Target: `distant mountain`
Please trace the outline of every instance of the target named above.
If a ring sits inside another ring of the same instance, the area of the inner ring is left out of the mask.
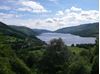
[[[37,34],[30,29],[26,27],[21,27],[13,26],[9,26],[1,22],[0,23],[0,35],[9,36],[17,38],[21,39],[19,38],[23,39],[27,39],[31,41],[35,44],[40,44],[45,43],[43,42],[39,39],[36,37],[34,36]]]
[[[43,29],[34,29],[32,30],[38,34],[44,33],[48,33],[49,32],[50,33],[54,31],[51,31]]]
[[[98,36],[99,32],[99,23],[97,22],[95,23],[83,24],[78,26],[68,27],[56,30],[55,32],[62,33],[69,33],[81,36],[89,37],[92,36],[93,37]]]

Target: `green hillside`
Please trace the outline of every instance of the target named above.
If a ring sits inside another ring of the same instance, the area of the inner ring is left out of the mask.
[[[17,26],[11,25],[10,27],[15,29],[16,30],[20,31],[24,33],[28,36],[32,36],[31,37],[35,35],[38,35],[38,33],[33,31],[33,30],[27,27],[21,26]]]
[[[36,49],[38,46],[38,48],[42,46],[44,43],[38,39],[34,36],[29,36],[25,33],[18,30],[16,30],[13,28],[12,28],[9,26],[1,22],[0,23],[0,74],[34,74],[34,72],[32,72],[32,71],[27,65],[22,58],[22,57],[26,57],[27,56],[23,56],[21,55],[26,55],[25,52],[26,52],[28,53],[31,49],[31,51]]]
[[[5,34],[3,35],[11,36],[23,39],[30,40],[35,44],[43,44],[45,42],[43,42],[39,39],[36,37],[35,36],[36,33],[34,32],[30,29],[26,27],[20,27],[14,26],[12,27],[5,24],[1,22],[0,23],[0,34]]]
[[[85,24],[77,26],[69,27],[64,28],[56,30],[55,32],[62,33],[69,33],[81,36],[89,37],[90,36],[98,36],[99,32],[99,23],[91,23],[89,24]]]
[[[16,30],[5,24],[1,22],[0,23],[0,34],[8,35],[9,36],[13,36],[21,38],[25,38],[27,36],[25,34]]]

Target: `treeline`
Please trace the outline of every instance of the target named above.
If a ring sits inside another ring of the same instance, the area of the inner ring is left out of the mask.
[[[34,45],[34,41],[33,43],[30,39],[24,39],[26,40],[19,39],[12,37],[6,37],[5,39],[5,36],[0,36],[0,69],[0,74],[98,74],[99,72],[99,51],[99,42],[97,41],[95,45],[88,45],[75,46],[72,48],[76,47],[80,49],[80,51],[81,52],[75,53],[70,49],[73,47],[69,48],[67,47],[62,40],[63,39],[54,39],[50,41],[50,44],[44,45]],[[84,49],[81,50],[81,46],[83,46]]]
[[[73,44],[70,46],[74,47],[75,46],[80,48],[84,48],[88,49],[95,46],[97,44],[77,44],[75,45]]]

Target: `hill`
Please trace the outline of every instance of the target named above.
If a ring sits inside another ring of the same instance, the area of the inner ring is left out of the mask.
[[[0,23],[0,74],[34,74],[34,71],[32,72],[31,68],[29,68],[24,60],[24,58],[29,57],[28,53],[31,51],[35,51],[37,48],[39,52],[41,46],[42,49],[42,45],[45,43],[43,42],[37,38],[33,35],[31,36],[22,31],[18,30],[16,30],[16,29],[9,26],[1,22]]]
[[[38,33],[35,32],[31,29],[27,27],[23,26],[17,26],[11,25],[10,27],[21,32],[26,34],[28,36],[34,36],[38,34]]]
[[[4,34],[5,35],[18,37],[20,38],[24,38],[26,35],[23,33],[16,30],[5,24],[1,22],[0,23],[0,34]]]
[[[93,37],[98,36],[99,32],[99,23],[98,22],[96,23],[83,24],[78,26],[68,27],[56,30],[55,32],[62,33],[69,33],[77,35],[82,36],[88,37],[93,36]]]
[[[39,39],[36,37],[34,36],[37,34],[30,29],[26,27],[13,26],[9,26],[1,22],[0,23],[0,34],[4,34],[6,36],[10,36],[23,39],[29,39],[33,41],[34,43],[35,45],[35,43],[39,44],[43,44],[45,42],[43,42]]]
[[[47,33],[49,32],[50,33],[54,31],[51,31],[43,29],[34,29],[32,30],[38,34]]]

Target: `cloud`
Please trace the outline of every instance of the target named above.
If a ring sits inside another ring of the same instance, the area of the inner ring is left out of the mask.
[[[49,0],[49,1],[54,3],[58,3],[59,0]]]
[[[10,4],[6,6],[0,6],[0,9],[11,10],[9,9],[13,10],[22,11],[26,11],[36,13],[44,13],[49,11],[42,5],[38,2],[37,2],[34,0],[5,0],[7,1],[2,1],[2,2]],[[13,8],[10,8],[11,7]]]
[[[63,11],[57,11],[59,12],[55,15],[60,16],[64,14]]]
[[[99,11],[93,10],[84,10],[80,8],[72,7],[69,9],[64,10],[66,11],[59,11],[61,12],[58,11],[57,15],[56,13],[58,20],[59,18],[59,24],[61,22],[66,24],[62,25],[62,27],[68,26],[73,26],[82,24],[87,23],[98,22],[99,20]],[[71,25],[69,25],[69,24],[70,24]]]
[[[18,11],[27,11],[31,12],[32,10],[32,9],[27,7],[24,7],[16,9]]]
[[[39,13],[43,12],[47,12],[47,11],[40,3],[33,1],[28,0],[30,1],[26,0],[23,0],[25,1],[20,1],[20,4],[26,7],[22,9],[22,8],[19,10],[26,10],[30,11],[31,10],[33,12]]]
[[[83,10],[81,8],[77,8],[73,6],[72,6],[70,10],[71,11],[78,11],[78,12]]]
[[[0,12],[0,17],[2,17],[2,19],[7,19],[11,18],[11,19],[19,16],[16,16],[18,15],[13,14],[1,13]]]
[[[0,6],[0,10],[11,10],[11,7],[7,6]]]
[[[98,22],[99,20],[99,11],[93,10],[84,10],[80,8],[72,7],[68,9],[66,9],[63,11],[59,10],[61,11],[59,11],[54,15],[57,15],[51,18],[45,18],[47,19],[36,21],[39,23],[35,26],[37,27],[33,26],[36,28],[40,28],[44,29],[42,28],[46,29],[45,28],[50,30],[54,30],[65,27],[74,26],[82,24],[89,23]]]
[[[0,18],[4,19],[1,17],[4,16],[9,18],[7,19],[2,20],[8,24],[22,25],[25,26],[32,28],[36,28],[41,29],[39,28],[43,29],[54,30],[65,27],[74,26],[82,24],[89,23],[98,22],[99,20],[99,11],[95,10],[84,10],[80,8],[74,7],[74,6],[68,9],[62,10],[64,11],[60,10],[56,13],[55,14],[52,18],[48,17],[49,18],[39,19],[40,18],[36,19],[31,19],[33,18],[28,19],[14,18],[14,17],[18,16],[16,17],[20,17],[20,15],[16,15],[8,14],[10,15],[5,14],[1,13],[3,14],[0,14]],[[27,11],[31,11],[29,10],[27,8]],[[25,11],[26,11],[26,10],[22,10]]]
[[[49,18],[48,18],[44,21],[48,23],[53,23],[54,22],[53,19]]]

